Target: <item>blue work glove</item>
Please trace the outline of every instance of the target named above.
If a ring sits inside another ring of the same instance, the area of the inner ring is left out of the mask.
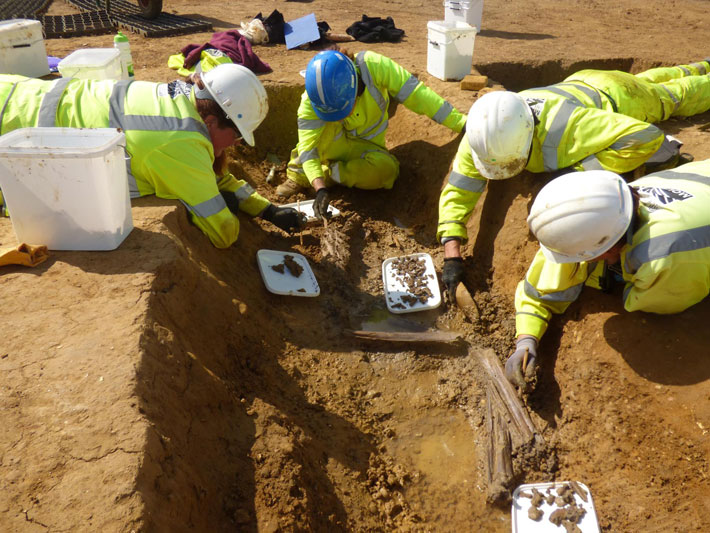
[[[313,205],[313,209],[315,217],[320,220],[329,219],[332,215],[328,211],[330,200],[330,196],[327,188],[323,187],[316,192],[316,196]]]
[[[516,348],[514,352],[508,359],[505,365],[505,376],[512,384],[517,386],[524,390],[528,390],[528,384],[525,379],[531,380],[535,377],[536,371],[537,346],[538,342],[536,338],[530,335],[521,335],[516,341]],[[525,369],[523,364],[526,359]],[[527,359],[524,357],[527,351]]]
[[[306,225],[306,218],[304,214],[292,208],[287,208],[276,206],[271,204],[261,213],[261,218],[265,219],[281,229],[289,233],[296,230],[299,230]]]
[[[449,302],[455,303],[456,301],[455,297],[458,284],[462,281],[464,274],[464,266],[463,259],[459,257],[444,258],[444,264],[442,272],[442,280],[447,290],[449,298]]]

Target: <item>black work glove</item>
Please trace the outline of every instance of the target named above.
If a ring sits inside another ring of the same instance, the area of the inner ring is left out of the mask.
[[[517,386],[524,390],[528,389],[527,379],[531,380],[535,376],[537,363],[536,361],[537,353],[537,339],[530,335],[522,335],[517,339],[515,352],[510,356],[505,365],[505,373],[506,377],[512,384]],[[527,350],[527,360],[525,368],[523,370],[523,364]]]
[[[463,280],[464,268],[463,258],[459,257],[444,258],[444,264],[442,272],[442,280],[448,292],[450,302],[455,302],[456,291],[458,284]]]
[[[261,213],[261,218],[265,219],[283,230],[289,233],[293,231],[298,230],[305,226],[306,218],[304,214],[292,208],[279,207],[271,204]]]
[[[330,200],[330,196],[327,188],[323,187],[317,191],[315,199],[313,205],[313,209],[315,217],[320,220],[329,219],[332,215],[328,211]]]

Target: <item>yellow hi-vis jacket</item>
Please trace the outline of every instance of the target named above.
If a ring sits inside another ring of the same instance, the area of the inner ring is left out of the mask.
[[[3,74],[0,78],[0,109],[0,133],[27,127],[121,128],[126,138],[128,184],[132,198],[152,194],[163,198],[180,200],[187,208],[192,221],[205,233],[216,247],[228,247],[238,239],[239,220],[228,208],[221,191],[233,194],[239,202],[239,208],[253,217],[261,212],[271,203],[256,193],[250,185],[227,174],[216,176],[213,170],[214,152],[207,128],[196,109],[194,92],[190,84],[178,81],[169,84],[127,80],[118,82],[111,80],[98,81],[67,78],[47,81]]]
[[[624,306],[627,311],[644,311],[663,314],[678,313],[704,299],[710,291],[710,159],[686,164],[674,169],[650,174],[629,184],[640,194],[639,210],[633,222],[633,237],[623,247],[619,266],[625,285],[623,296]],[[523,281],[518,284],[515,297],[516,335],[527,334],[540,338],[544,333],[552,314],[561,314],[580,294],[585,284],[600,289],[600,279],[606,267],[605,261],[558,264],[548,260],[538,251]]]
[[[316,179],[325,177],[320,155],[333,143],[347,143],[349,139],[364,140],[384,149],[385,145],[385,134],[388,124],[388,107],[391,96],[414,112],[425,115],[459,133],[465,124],[466,117],[400,65],[388,58],[372,51],[364,51],[357,54],[355,61],[356,68],[366,90],[357,98],[352,114],[341,121],[327,122],[317,117],[305,90],[302,96],[298,111],[298,130],[297,159],[289,164],[301,165],[309,184]]]
[[[587,170],[604,169],[621,174],[634,170],[650,158],[663,143],[664,135],[661,130],[650,124],[674,116],[689,116],[707,111],[710,105],[710,63],[704,61],[694,64],[654,69],[635,75],[617,71],[584,70],[570,76],[561,83],[546,87],[526,90],[519,93],[527,102],[536,118],[530,157],[525,170],[535,173],[550,172],[562,169]],[[485,188],[487,181],[475,167],[468,142],[465,136],[459,146],[447,183],[440,196],[437,236],[440,240],[455,237],[467,241],[466,223]]]
[[[225,53],[219,50],[213,48],[209,48],[201,51],[200,58],[192,67],[188,69],[183,66],[186,58],[182,53],[169,56],[168,61],[168,67],[177,71],[179,75],[187,77],[194,73],[208,72],[220,64],[232,63],[231,58]]]

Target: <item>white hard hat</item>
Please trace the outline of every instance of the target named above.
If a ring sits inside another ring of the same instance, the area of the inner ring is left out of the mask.
[[[613,172],[601,170],[568,173],[555,179],[542,188],[534,201],[527,221],[531,231],[539,241],[546,258],[557,263],[567,263],[587,261],[603,254],[613,247],[622,237],[630,225],[633,213],[633,200],[630,188],[622,178]]]
[[[491,179],[505,179],[515,176],[525,168],[528,159],[534,128],[534,121],[532,112],[524,99],[517,94],[509,91],[496,91],[485,94],[473,104],[468,114],[466,132],[475,165],[484,177]]]
[[[202,79],[208,92],[237,127],[242,136],[249,145],[254,146],[254,131],[265,118],[268,111],[268,101],[265,89],[254,73],[244,66],[225,62],[202,74]]]

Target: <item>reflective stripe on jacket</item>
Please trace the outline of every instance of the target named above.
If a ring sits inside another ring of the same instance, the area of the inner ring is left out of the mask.
[[[625,284],[624,295],[624,306],[627,311],[644,311],[664,314],[680,312],[704,299],[710,291],[710,159],[684,165],[675,169],[658,172],[634,181],[631,186],[640,194],[640,207],[631,243],[622,248],[620,267]],[[562,313],[580,294],[585,284],[598,288],[603,263],[558,264],[546,260],[540,250],[533,260],[525,279],[518,284],[515,298],[517,335],[530,334],[540,338],[545,331],[551,315]]]
[[[315,179],[324,177],[319,151],[344,136],[366,140],[385,148],[385,134],[388,124],[388,106],[392,97],[414,112],[425,115],[457,132],[462,131],[466,118],[450,104],[393,60],[371,51],[364,51],[357,54],[355,64],[360,77],[365,86],[364,92],[358,96],[352,113],[342,121],[332,122],[323,121],[316,116],[305,90],[302,96],[298,111],[298,160],[311,184]]]
[[[253,216],[259,214],[270,203],[243,181],[238,181],[230,174],[218,177],[213,172],[214,153],[206,126],[196,110],[192,86],[183,82],[164,84],[136,81],[98,81],[63,78],[53,81],[45,81],[14,76],[0,76],[0,100],[5,106],[1,120],[2,132],[27,127],[121,128],[126,135],[127,166],[129,186],[132,197],[154,194],[162,198],[178,199],[186,206],[194,223],[206,233],[216,247],[227,247],[237,240],[239,229],[238,219],[228,208],[220,191],[233,192],[240,202],[240,209]]]

